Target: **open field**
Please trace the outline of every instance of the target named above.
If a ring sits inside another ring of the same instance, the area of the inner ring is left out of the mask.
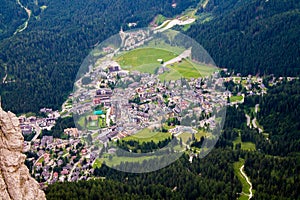
[[[156,60],[161,59],[164,61],[168,61],[178,56],[174,53],[166,50],[161,49],[149,48],[138,48],[140,49],[136,49],[124,54],[117,57],[116,60],[121,66],[124,69],[126,69],[130,71],[138,70],[144,72],[144,70],[147,70],[147,65],[149,68],[149,64],[151,64],[151,71],[155,70],[155,64],[157,68],[158,67],[162,64]],[[145,67],[140,67],[143,66]]]
[[[167,66],[170,70],[170,71],[160,75],[159,77],[161,81],[166,80],[166,81],[173,80],[177,80],[183,77],[184,78],[196,78],[208,76],[217,71],[217,68],[210,66],[198,64],[190,61],[186,59],[184,59],[180,62],[178,62]]]
[[[235,148],[236,144],[241,143],[241,149],[244,150],[249,150],[251,151],[256,150],[255,144],[251,142],[242,142],[241,140],[241,136],[240,136],[236,138],[237,139],[233,141],[234,146]]]
[[[96,159],[96,160],[93,165],[92,167],[95,168],[100,168],[102,164],[102,161],[100,159]]]
[[[108,157],[106,157],[102,160],[109,166],[114,166],[118,165],[122,162],[141,163],[145,160],[153,159],[156,158],[160,158],[157,156],[149,156],[135,157],[131,157],[115,156],[115,155],[111,157],[111,159]]]
[[[195,137],[199,142],[202,136],[204,137],[210,135],[208,134],[212,134],[207,132],[206,132],[202,130],[198,131],[195,135]]]
[[[231,96],[230,98],[230,102],[238,102],[243,100],[243,96]]]
[[[248,200],[249,197],[246,195],[244,194],[249,194],[250,185],[248,184],[246,180],[242,175],[240,172],[240,169],[244,163],[244,161],[245,160],[241,159],[237,162],[233,163],[234,171],[234,172],[238,178],[239,180],[242,184],[242,193],[239,198],[239,200]]]
[[[148,142],[152,141],[156,143],[157,143],[171,137],[171,134],[169,133],[157,132],[153,132],[150,130],[146,128],[133,135],[124,138],[122,139],[126,141],[130,140],[134,140],[137,141],[141,143],[144,142]]]
[[[162,24],[166,19],[166,17],[160,14],[156,16],[155,20],[155,24],[159,25],[158,26]]]
[[[181,138],[183,143],[185,143],[185,144],[190,140],[192,140],[192,134],[190,133],[182,133],[177,137],[180,138]]]
[[[88,121],[86,116],[81,116],[78,121],[79,126],[82,126],[80,127],[86,128],[90,130],[98,130],[100,128],[105,128],[106,126],[106,122],[104,118],[98,117],[98,120]]]
[[[160,66],[157,64],[158,62],[156,63],[144,64],[136,67],[133,69],[144,73],[156,74],[155,73],[156,69]],[[126,69],[126,67],[123,68]]]

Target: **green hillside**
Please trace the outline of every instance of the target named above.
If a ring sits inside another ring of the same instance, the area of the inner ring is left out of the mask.
[[[249,73],[254,74],[274,74],[278,76],[295,76],[300,74],[300,30],[299,26],[300,22],[300,1],[296,0],[272,0],[268,1],[254,0],[210,0],[205,8],[200,9],[197,14],[200,16],[196,24],[191,26],[187,34],[196,39],[210,54],[218,66],[230,68],[230,69],[247,75]]]
[[[0,41],[0,81],[5,75],[5,67],[7,66],[8,81],[7,85],[0,82],[0,91],[2,98],[2,108],[13,111],[17,113],[22,113],[31,111],[36,112],[41,108],[46,106],[58,110],[66,98],[72,90],[75,77],[78,70],[83,60],[96,44],[119,32],[121,28],[125,29],[128,28],[127,23],[136,22],[139,27],[145,27],[153,20],[156,15],[161,14],[167,17],[172,17],[198,2],[191,0],[176,0],[177,5],[176,8],[171,7],[173,0],[153,0],[149,1],[143,0],[107,0],[97,1],[65,0],[67,1],[56,0],[50,1],[38,1],[39,6],[48,6],[43,12],[35,11],[34,1],[28,1],[25,5],[33,11],[33,15],[26,30],[17,34],[13,37]],[[3,14],[10,14],[8,10]],[[12,16],[4,16],[10,18]]]

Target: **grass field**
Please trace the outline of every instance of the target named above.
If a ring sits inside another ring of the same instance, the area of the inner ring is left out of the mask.
[[[195,135],[195,137],[199,142],[201,138],[203,136],[204,137],[210,134],[212,134],[207,132],[200,130],[202,131],[198,131]]]
[[[106,127],[106,120],[103,118],[99,117],[99,122],[98,120],[99,126],[99,127],[104,128]]]
[[[166,17],[160,14],[156,16],[155,21],[155,22],[158,26],[162,24],[166,19]]]
[[[241,149],[244,150],[249,150],[251,151],[256,150],[255,144],[251,142],[243,142],[241,141],[241,137],[239,137],[241,136],[237,137],[235,141],[233,141],[234,146],[235,148],[236,144],[241,143]]]
[[[249,197],[244,194],[249,194],[250,185],[248,184],[246,180],[242,175],[240,172],[240,169],[244,163],[244,161],[245,160],[241,159],[237,162],[236,162],[233,164],[234,172],[235,173],[239,180],[242,184],[242,192],[244,193],[240,195],[239,200],[246,200],[246,199],[248,200]]]
[[[208,76],[217,71],[217,68],[210,66],[203,65],[197,64],[186,59],[183,59],[181,62],[166,66],[170,69],[170,71],[160,75],[159,77],[161,81],[166,80],[166,81],[173,80],[177,80],[183,77],[184,78],[196,78]]]
[[[96,159],[96,160],[93,165],[92,167],[95,168],[100,168],[102,164],[102,161],[100,159]]]
[[[163,59],[165,61],[171,60],[171,59],[176,57],[178,55],[174,53],[166,50],[161,49],[149,48],[140,48],[131,51],[122,55],[118,56],[115,60],[120,64],[123,69],[126,69],[130,71],[138,70],[142,72],[147,72],[152,71],[152,72],[158,67],[161,65],[157,60],[159,59]],[[146,69],[150,67],[152,69]]]
[[[157,156],[150,156],[134,157],[130,157],[116,156],[112,156],[112,158],[110,159],[107,157],[102,160],[109,166],[114,166],[118,165],[122,162],[128,162],[141,163],[145,160],[153,159],[156,158],[160,158]]]
[[[191,141],[192,137],[192,134],[190,133],[183,133],[178,136],[178,137],[182,139],[182,142],[186,144],[190,138]]]
[[[158,62],[157,63],[145,64],[135,67],[134,70],[135,70],[146,73],[155,74],[156,69],[160,66],[157,64]],[[125,69],[129,67],[127,67],[122,68]],[[131,69],[131,67],[128,68]]]
[[[238,102],[243,100],[243,96],[231,96],[230,98],[230,102]]]
[[[153,142],[158,143],[158,142],[166,139],[171,137],[171,134],[169,133],[157,132],[153,132],[150,130],[146,128],[137,133],[128,137],[123,138],[123,140],[127,141],[130,140],[134,140],[140,142],[140,143],[145,142],[150,142],[152,140]]]

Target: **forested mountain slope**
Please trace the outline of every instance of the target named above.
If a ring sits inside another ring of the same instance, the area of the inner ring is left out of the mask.
[[[254,74],[274,74],[278,76],[295,76],[300,74],[300,2],[296,0],[210,0],[205,8],[198,11],[201,16],[208,16],[198,20],[197,24],[192,26],[187,33],[198,41],[211,54],[218,66],[229,68],[237,72],[240,72],[246,75],[249,73]]]
[[[122,26],[126,29],[128,22],[137,22],[139,27],[147,26],[154,17],[160,13],[170,17],[180,13],[191,5],[196,4],[194,0],[178,0],[176,8],[172,7],[173,0],[90,0],[86,1],[78,0],[56,0],[50,1],[44,0],[38,1],[38,6],[33,6],[32,1],[24,1],[24,5],[33,11],[33,15],[26,30],[14,36],[4,40],[0,44],[0,57],[1,79],[7,74],[6,83],[1,82],[1,88],[2,104],[5,109],[19,113],[31,111],[36,112],[42,107],[51,107],[55,109],[59,108],[73,87],[73,81],[82,61],[95,44],[118,32]],[[44,6],[43,12],[37,8]]]
[[[17,1],[5,0],[0,0],[0,6],[1,4],[0,11],[0,40],[12,36],[13,34],[16,30],[23,22],[26,19],[27,15],[25,11],[17,3]]]
[[[56,0],[51,1],[45,0],[38,1],[22,0],[21,3],[32,11],[32,15],[26,30],[12,37],[13,33],[26,18],[26,12],[16,3],[4,3],[6,7],[1,13],[2,29],[6,35],[0,42],[0,90],[2,98],[2,106],[6,109],[19,113],[32,111],[36,112],[42,107],[50,107],[58,109],[67,96],[72,90],[74,78],[81,63],[93,46],[119,31],[121,26],[126,29],[129,22],[137,22],[139,27],[148,26],[151,20],[158,14],[162,14],[167,17],[173,17],[181,13],[190,6],[195,7],[200,2],[195,0],[176,0],[177,5],[174,9],[171,4],[176,1],[168,0],[149,1],[143,0],[91,0],[85,1],[77,0],[73,1],[67,0],[60,1]],[[197,13],[199,17],[195,25],[191,26],[186,33],[197,40],[210,54],[218,65],[245,74],[274,74],[278,76],[295,76],[300,74],[300,14],[299,10],[300,4],[298,0],[271,0],[267,1],[255,0],[209,0],[205,8],[200,8]],[[6,23],[15,25],[9,27]],[[8,23],[8,19],[14,20]]]

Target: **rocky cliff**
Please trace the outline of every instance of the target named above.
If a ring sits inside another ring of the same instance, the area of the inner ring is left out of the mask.
[[[18,119],[14,113],[8,112],[3,111],[0,105],[0,199],[7,200],[41,200],[46,199],[43,191],[39,189],[38,183],[30,176],[29,171],[24,163],[26,157],[23,153],[22,155],[23,143],[24,140],[20,128]]]

